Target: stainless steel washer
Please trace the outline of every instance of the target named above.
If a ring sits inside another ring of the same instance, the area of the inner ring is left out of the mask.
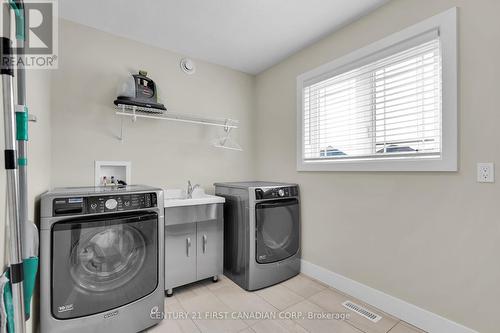
[[[73,332],[139,332],[160,322],[164,307],[164,223],[163,190],[144,186],[125,186],[117,188],[111,187],[64,188],[44,193],[41,198],[41,304],[40,309],[42,333]]]
[[[246,290],[257,290],[281,282],[296,275],[300,272],[300,206],[298,185],[294,184],[267,182],[235,182],[231,183],[215,183],[216,195],[224,197],[226,201],[224,208],[224,274]]]

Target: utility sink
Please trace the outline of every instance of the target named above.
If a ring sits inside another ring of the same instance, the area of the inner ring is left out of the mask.
[[[217,213],[218,212],[217,207],[225,202],[225,198],[213,195],[206,194],[202,188],[196,188],[192,194],[192,198],[188,198],[186,191],[178,189],[164,189],[164,196],[165,218],[165,224],[168,225],[191,223],[214,220],[218,218]]]
[[[191,206],[224,203],[225,199],[222,197],[211,195],[206,194],[204,190],[200,188],[198,188],[193,191],[192,198],[188,198],[186,191],[178,189],[164,189],[164,207],[166,208],[170,207]]]

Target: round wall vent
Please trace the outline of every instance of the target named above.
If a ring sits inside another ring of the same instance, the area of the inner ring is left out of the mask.
[[[190,75],[195,73],[196,69],[196,67],[194,63],[191,59],[187,58],[183,58],[180,62],[180,66],[181,68],[185,73]]]

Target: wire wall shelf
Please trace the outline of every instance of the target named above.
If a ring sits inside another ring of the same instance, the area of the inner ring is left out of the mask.
[[[122,104],[118,104],[116,107],[116,115],[122,116],[121,129],[119,138],[120,142],[124,140],[123,122],[124,117],[131,117],[134,122],[139,118],[143,118],[174,121],[195,124],[220,127],[224,129],[226,140],[229,136],[232,129],[237,129],[240,121],[228,118],[223,118],[209,117],[190,114],[175,112],[167,110]],[[219,143],[213,145],[220,148],[225,148],[235,150],[241,150],[241,148],[236,149],[227,147]]]

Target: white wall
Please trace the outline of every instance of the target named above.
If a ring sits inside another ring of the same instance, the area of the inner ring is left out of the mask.
[[[201,61],[196,61],[197,70],[195,75],[188,76],[179,69],[181,55],[145,45],[63,20],[60,24],[60,67],[52,77],[52,186],[94,185],[94,160],[126,160],[132,162],[132,182],[158,186],[185,187],[188,179],[210,189],[215,181],[224,181],[248,179],[254,174],[253,144],[254,94],[255,77]],[[244,152],[227,151],[212,147],[210,141],[220,134],[222,130],[199,125],[144,119],[139,119],[133,124],[129,118],[125,122],[125,141],[121,144],[116,137],[120,131],[120,118],[114,114],[113,101],[116,97],[118,87],[129,72],[137,73],[138,69],[146,70],[159,87],[161,96],[167,108],[175,111],[209,116],[226,117],[240,120],[241,128],[234,131],[234,138],[244,147]]]
[[[500,0],[454,0],[394,0],[369,15],[290,57],[257,77],[257,119],[256,126],[257,174],[260,179],[299,182],[302,192],[302,246],[304,259],[482,332],[498,332],[500,320],[497,314],[499,296],[500,266],[497,261],[500,250],[499,204],[500,188],[499,184],[476,184],[476,162],[489,161],[500,163],[499,134],[500,114],[499,95],[500,55]],[[460,147],[459,172],[447,173],[297,172],[295,168],[296,156],[296,79],[298,75],[454,6],[459,6],[459,143]]]

